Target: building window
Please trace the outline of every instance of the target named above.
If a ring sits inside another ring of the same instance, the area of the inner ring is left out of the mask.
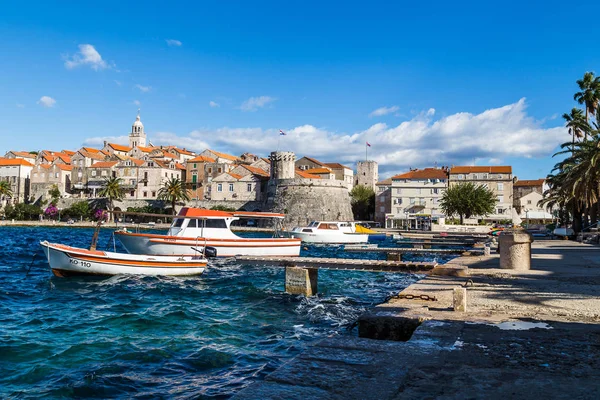
[[[217,184],[217,192],[222,192],[222,184],[218,183],[220,184]]]
[[[504,214],[504,209],[500,208],[497,209],[497,214]]]
[[[222,172],[222,168],[218,168],[218,173],[221,173]]]
[[[135,195],[135,190],[131,190],[130,193],[130,197],[134,197]]]
[[[165,178],[168,178],[168,173],[165,173]]]
[[[58,178],[59,176],[58,172],[55,173],[55,178]]]
[[[500,191],[504,190],[503,185],[503,183],[498,183],[497,185],[497,189]]]
[[[154,191],[152,191],[152,196],[153,198],[156,197],[156,192]]]
[[[192,190],[195,190],[193,191],[197,190],[197,185],[192,185]]]
[[[415,198],[410,198],[410,204],[413,205],[415,204]]]
[[[463,174],[459,174],[457,177],[458,180],[464,180],[464,176]]]
[[[231,183],[229,185],[229,192],[233,192],[234,190],[234,185],[235,184]]]
[[[145,190],[143,193],[143,197],[147,197],[147,193]]]
[[[101,176],[106,176],[107,175],[107,171],[106,170],[102,170],[101,172]]]
[[[527,200],[527,204],[530,205],[532,204],[532,200]]]
[[[504,201],[504,197],[503,195],[499,195],[497,198],[497,199],[499,203],[503,203]]]
[[[432,190],[432,194],[439,194],[439,189],[437,188],[433,188]]]
[[[252,191],[252,185],[253,184],[249,183],[247,185],[247,191],[250,192]]]
[[[396,193],[399,194],[401,194],[402,189],[401,188],[397,188],[397,189]]]
[[[195,169],[197,168],[197,164],[195,162],[193,165],[194,170]]]
[[[97,171],[96,170],[92,170],[92,175],[94,178],[97,174]]]
[[[208,168],[208,172],[209,174],[212,173],[212,168]]]

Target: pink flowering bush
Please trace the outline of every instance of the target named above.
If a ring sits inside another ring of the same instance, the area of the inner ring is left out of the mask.
[[[44,214],[45,215],[49,217],[53,217],[58,215],[59,211],[57,207],[55,205],[51,204],[45,209]]]
[[[108,212],[105,210],[101,209],[97,209],[93,214],[92,219],[99,222],[101,221],[105,222],[108,221]]]

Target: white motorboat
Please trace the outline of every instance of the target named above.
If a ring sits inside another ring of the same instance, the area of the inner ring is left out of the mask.
[[[292,238],[300,238],[303,242],[314,243],[328,243],[337,244],[360,243],[366,243],[368,240],[368,234],[356,233],[356,227],[353,222],[327,221],[313,221],[308,226],[302,227],[295,227],[293,230],[285,232]]]
[[[207,265],[206,257],[200,255],[192,256],[172,256],[136,255],[85,249],[44,241],[39,243],[43,248],[49,264],[54,275],[60,277],[83,275],[119,275],[124,274],[178,276],[199,275],[203,273]]]
[[[136,254],[171,255],[193,255],[197,248],[215,248],[217,257],[225,257],[241,255],[268,256],[299,256],[301,243],[300,239],[278,237],[270,238],[242,238],[233,233],[230,228],[232,222],[241,218],[270,218],[278,221],[284,218],[284,214],[252,212],[230,212],[184,207],[175,218],[166,235],[165,234],[135,233],[124,230],[115,231],[115,235],[129,253]]]

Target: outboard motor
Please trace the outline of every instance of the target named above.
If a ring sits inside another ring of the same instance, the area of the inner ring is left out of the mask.
[[[210,258],[212,258],[217,257],[217,249],[214,247],[210,246],[206,246],[204,250],[204,253],[205,257]]]

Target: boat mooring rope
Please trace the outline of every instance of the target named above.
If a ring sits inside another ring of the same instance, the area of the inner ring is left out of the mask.
[[[36,251],[33,256],[32,260],[30,264],[24,279],[26,279],[27,278],[32,266],[33,266],[33,264],[35,260],[37,255],[37,251]]]

